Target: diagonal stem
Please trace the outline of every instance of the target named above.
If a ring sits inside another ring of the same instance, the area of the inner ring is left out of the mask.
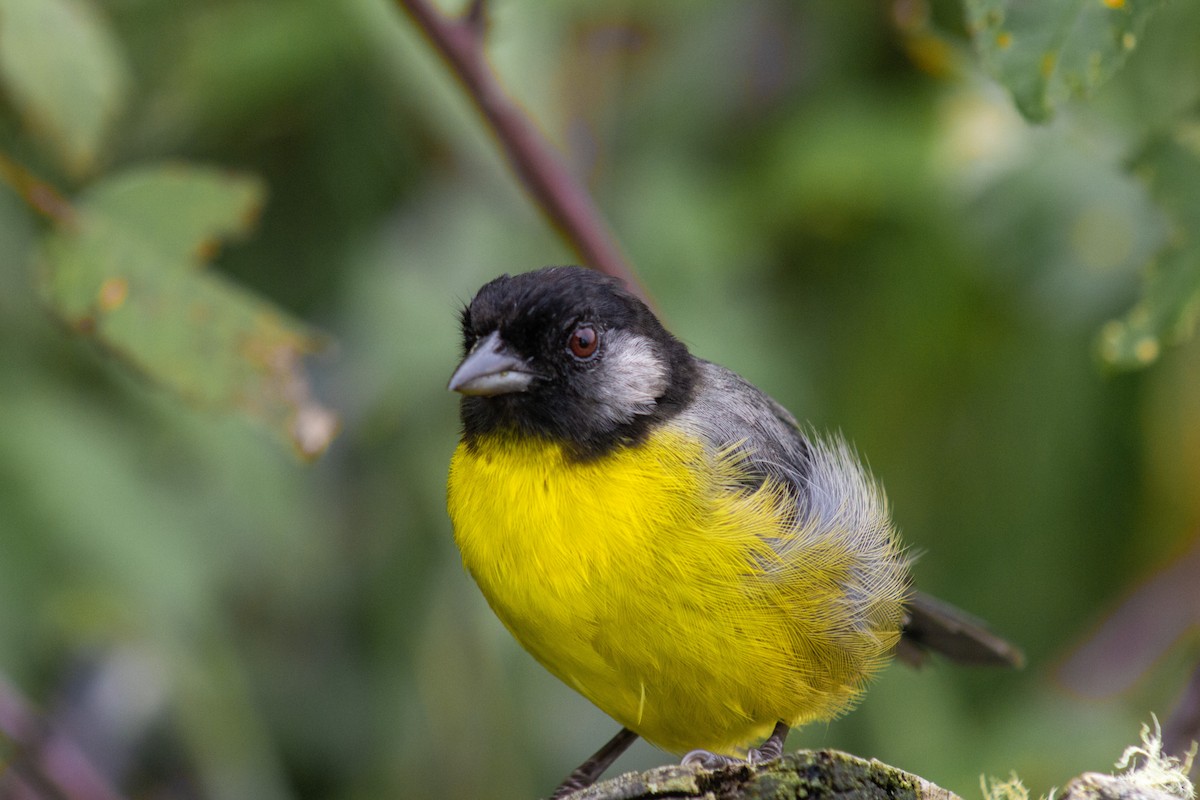
[[[558,231],[585,264],[622,280],[631,291],[645,299],[645,295],[593,201],[578,180],[569,172],[548,141],[504,90],[484,55],[484,35],[486,28],[486,3],[482,0],[472,0],[464,17],[449,18],[426,0],[395,0],[436,49],[493,131],[511,166],[551,225]]]
[[[0,743],[8,742],[14,751],[10,756],[12,769],[6,772],[0,761],[0,796],[6,796],[4,779],[13,780],[31,789],[36,795],[57,800],[121,800],[121,796],[78,746],[65,737],[55,734],[24,698],[4,679],[0,676]]]

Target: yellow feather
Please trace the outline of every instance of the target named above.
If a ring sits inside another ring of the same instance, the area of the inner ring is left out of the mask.
[[[808,530],[784,488],[769,481],[752,494],[738,488],[741,459],[732,452],[715,453],[681,431],[665,425],[636,447],[623,447],[595,460],[573,461],[557,444],[496,434],[459,447],[451,463],[448,505],[462,559],[499,618],[522,645],[549,670],[625,726],[668,751],[681,752],[696,748],[734,755],[768,734],[777,720],[793,725],[834,716],[848,707],[897,641],[906,589],[901,578],[883,580],[865,610],[860,597],[856,618],[845,590],[847,576],[862,560],[879,556],[854,552],[856,538],[837,530]],[[896,559],[890,528],[883,547]]]

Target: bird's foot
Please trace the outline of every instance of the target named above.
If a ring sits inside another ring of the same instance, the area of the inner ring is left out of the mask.
[[[684,756],[681,763],[688,766],[694,765],[706,770],[714,770],[747,763],[751,765],[772,761],[781,757],[789,726],[779,721],[770,736],[763,744],[748,751],[745,759],[717,754],[701,749],[691,751]]]
[[[703,749],[697,749],[689,752],[682,757],[681,764],[685,766],[698,766],[705,770],[715,770],[739,764],[746,763],[745,759],[717,754]]]

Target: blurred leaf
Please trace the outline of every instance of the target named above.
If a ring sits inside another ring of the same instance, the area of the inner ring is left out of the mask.
[[[1128,369],[1146,366],[1156,360],[1164,345],[1187,339],[1192,335],[1200,299],[1200,244],[1194,239],[1194,232],[1200,229],[1200,119],[1179,124],[1172,133],[1153,142],[1133,161],[1132,168],[1146,183],[1158,203],[1172,220],[1172,241],[1149,265],[1140,301],[1121,319],[1108,322],[1101,332],[1099,346],[1101,358],[1111,366]]]
[[[45,136],[63,168],[77,177],[92,170],[110,124],[124,105],[128,84],[128,72],[122,49],[92,4],[81,0],[0,0],[0,83],[10,94],[26,125],[37,135]]]
[[[263,2],[202,4],[178,15],[177,44],[147,106],[153,137],[192,139],[199,136],[243,136],[246,130],[275,130],[277,115],[283,114],[293,124],[297,106],[310,113],[319,108],[323,85],[338,84],[370,62],[370,51],[362,46],[360,25],[354,24],[344,3],[331,3],[320,0],[267,0]]]
[[[220,276],[198,269],[216,251],[218,238],[243,233],[252,223],[263,201],[263,187],[255,180],[192,167],[153,167],[118,175],[96,185],[79,199],[73,220],[49,235],[40,248],[43,294],[55,311],[76,330],[91,334],[156,381],[201,406],[237,409],[286,437],[302,456],[313,457],[324,451],[336,431],[336,417],[311,399],[300,359],[320,346],[314,334],[259,298]]]
[[[1114,74],[1137,44],[1147,19],[1163,4],[1162,0],[1072,0],[1068,2],[1031,2],[1027,0],[965,0],[968,25],[987,70],[1011,92],[1020,111],[1031,121],[1045,121],[1065,99],[1087,96]]]

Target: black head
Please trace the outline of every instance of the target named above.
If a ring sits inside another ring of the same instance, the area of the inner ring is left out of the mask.
[[[463,394],[461,413],[467,443],[479,435],[506,431],[561,442],[579,457],[593,456],[622,444],[639,440],[653,424],[677,413],[690,398],[695,368],[686,347],[667,332],[646,305],[623,288],[618,281],[581,267],[552,267],[513,276],[504,275],[483,286],[461,314],[464,356],[448,387]]]

